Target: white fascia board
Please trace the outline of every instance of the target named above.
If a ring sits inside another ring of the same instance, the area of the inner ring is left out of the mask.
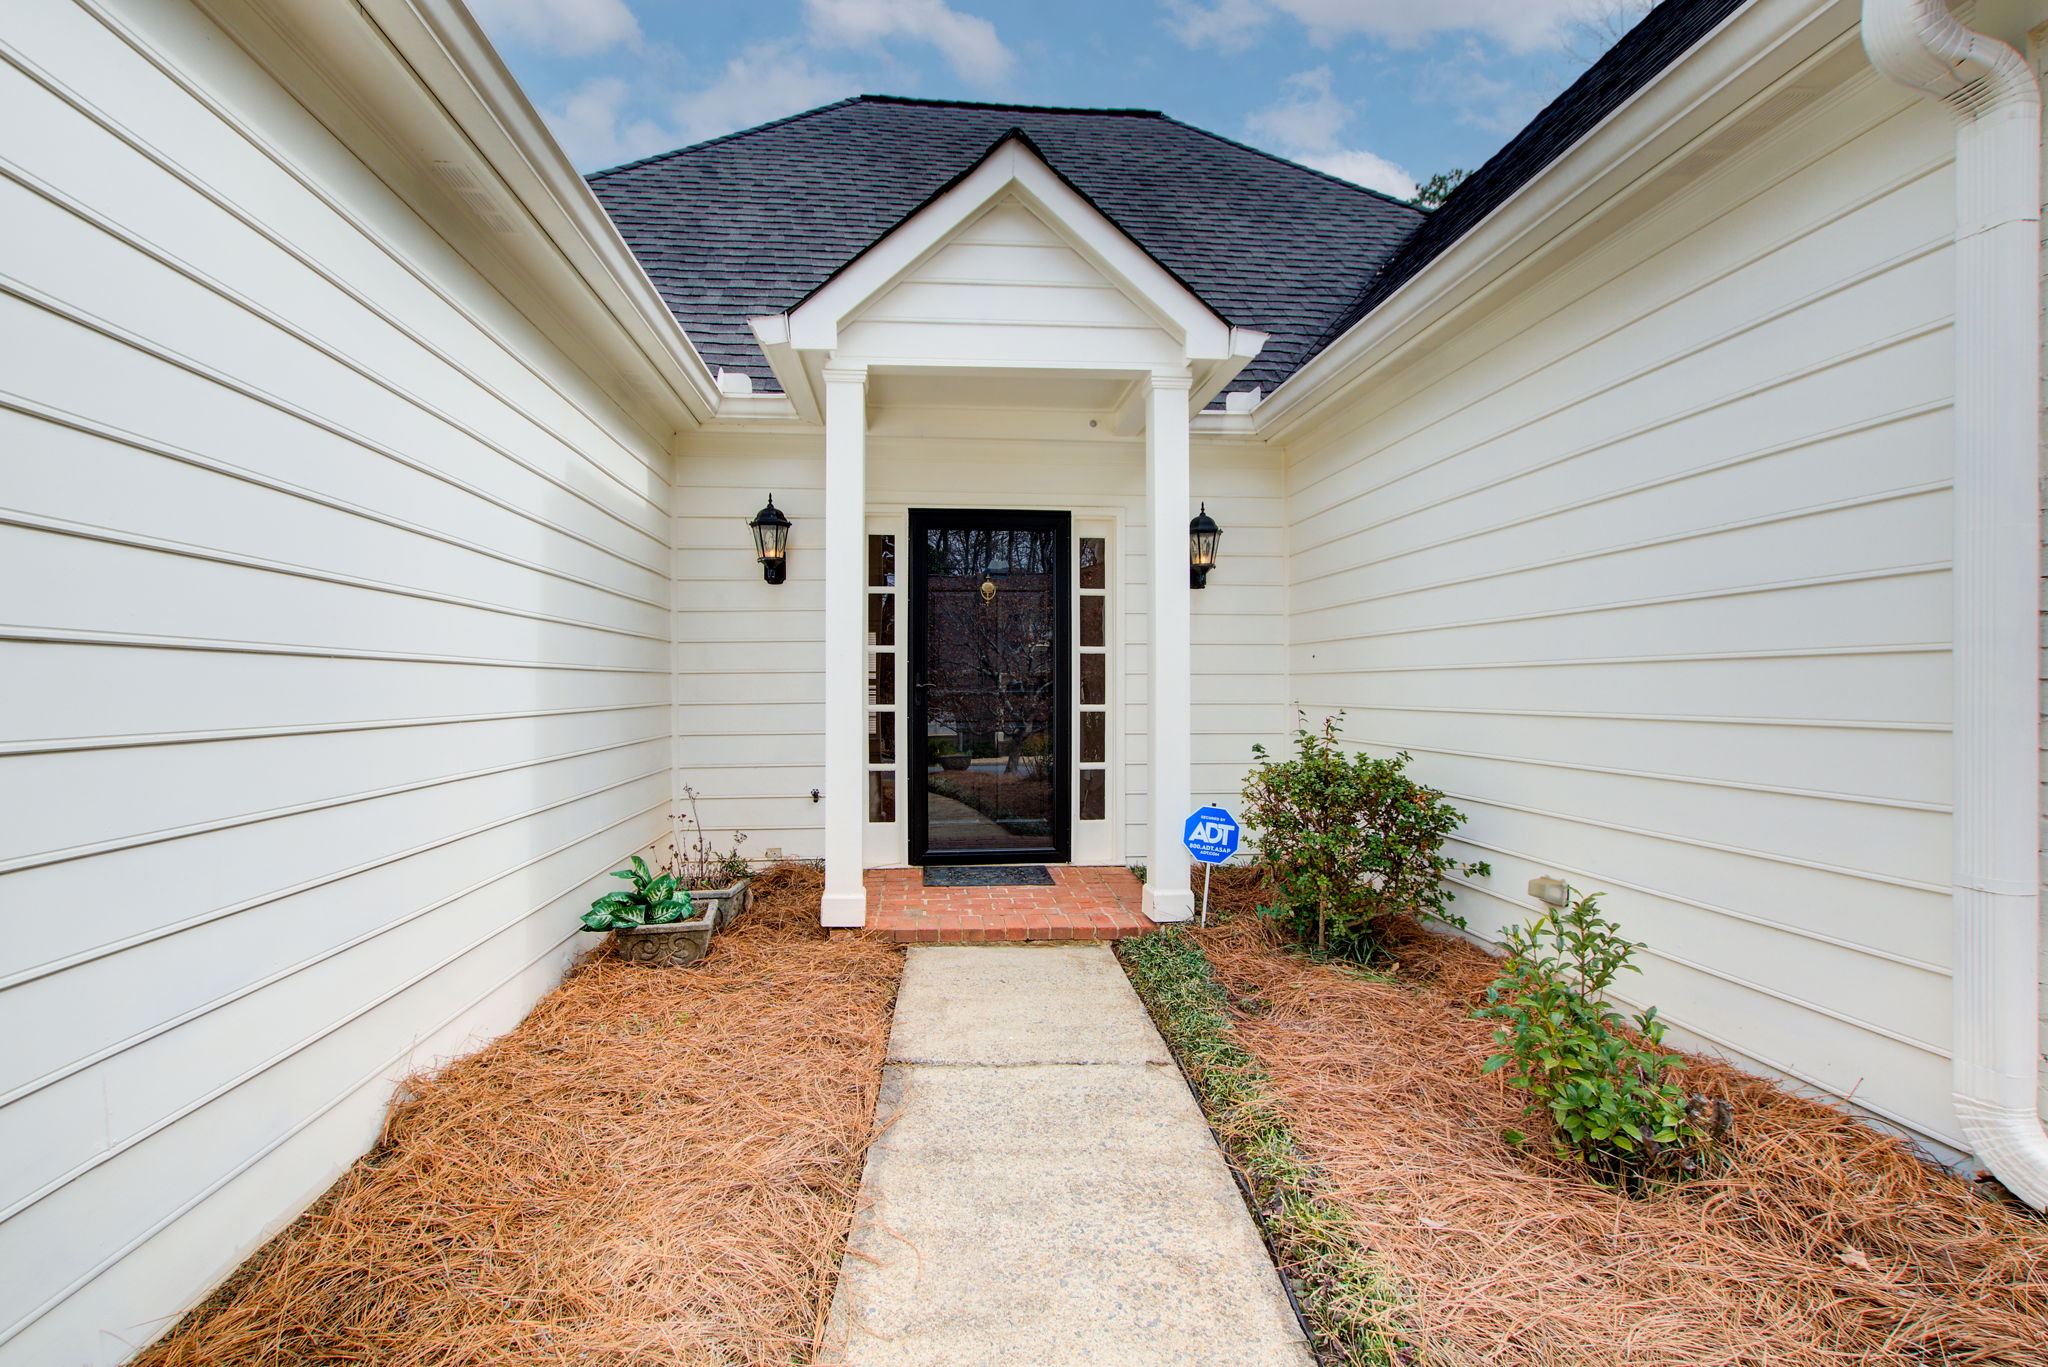
[[[1004,142],[963,178],[862,253],[789,314],[790,344],[802,352],[828,352],[837,346],[839,325],[865,302],[877,296],[1001,194],[1012,191],[1022,197],[1081,254],[1120,286],[1179,337],[1191,362],[1223,360],[1231,355],[1234,329],[1017,139]]]
[[[775,314],[750,318],[749,324],[772,370],[798,416],[805,422],[823,423],[823,412],[809,367],[792,343],[792,320],[790,314]]]
[[[1233,327],[1230,331],[1228,355],[1204,368],[1198,368],[1190,396],[1190,415],[1199,414],[1262,350],[1271,335],[1256,330]]]
[[[1268,395],[1257,411],[1257,427],[1271,441],[1282,442],[1446,314],[1645,178],[1648,171],[1831,45],[1854,42],[1859,0],[1753,0],[1597,125],[1466,234]]]
[[[817,418],[805,420],[785,393],[757,392],[743,396],[725,396],[722,400],[716,417],[706,424],[707,428],[723,430],[755,430],[766,426],[811,428],[819,425]]]
[[[659,374],[690,424],[713,416],[720,398],[710,370],[582,177],[578,175],[460,0],[361,0],[360,7],[448,118],[476,161],[493,173],[548,240],[551,252],[529,254],[527,278],[559,299],[568,315],[593,321],[596,341],[633,369],[650,367]],[[275,15],[314,0],[270,0],[266,7]],[[368,88],[360,97],[375,102],[379,92]]]

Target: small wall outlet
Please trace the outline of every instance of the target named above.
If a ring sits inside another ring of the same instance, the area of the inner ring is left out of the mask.
[[[781,847],[768,847],[763,852],[763,857],[768,860],[773,861],[779,861],[783,859],[784,855]]]
[[[1528,881],[1527,890],[1531,897],[1550,906],[1560,908],[1567,906],[1570,900],[1570,887],[1564,880],[1551,877],[1540,877]]]

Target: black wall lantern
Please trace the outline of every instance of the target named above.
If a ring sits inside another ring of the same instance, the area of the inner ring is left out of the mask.
[[[765,507],[749,522],[765,582],[780,585],[786,579],[786,559],[790,520],[774,505],[771,493]]]
[[[1191,584],[1192,589],[1205,589],[1208,574],[1214,568],[1221,530],[1217,523],[1206,514],[1206,505],[1204,501],[1200,513],[1189,523]]]

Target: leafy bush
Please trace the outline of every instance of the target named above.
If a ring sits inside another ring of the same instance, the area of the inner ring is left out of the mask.
[[[1665,1030],[1653,1006],[1629,1021],[1607,1006],[1602,995],[1622,970],[1640,972],[1628,959],[1641,945],[1622,938],[1615,924],[1598,914],[1598,894],[1585,896],[1506,933],[1507,963],[1476,1016],[1501,1021],[1494,1033],[1499,1052],[1484,1063],[1486,1074],[1514,1065],[1509,1084],[1528,1092],[1527,1113],[1552,1123],[1558,1153],[1575,1157],[1600,1176],[1633,1191],[1647,1179],[1680,1177],[1699,1171],[1707,1136],[1693,1118],[1692,1099],[1665,1075],[1678,1056],[1658,1052]],[[1710,1109],[1722,1127],[1726,1104]],[[1643,1044],[1636,1043],[1626,1031],[1631,1025]],[[1525,1137],[1510,1130],[1511,1142]]]
[[[691,919],[692,899],[673,874],[655,875],[642,857],[634,855],[628,869],[616,871],[611,876],[631,880],[631,890],[610,893],[596,900],[581,918],[584,931],[603,932],[665,924]]]
[[[1298,729],[1293,759],[1269,759],[1263,746],[1253,746],[1258,761],[1244,787],[1246,825],[1253,830],[1260,857],[1286,899],[1279,913],[1304,940],[1312,923],[1316,944],[1363,958],[1374,947],[1373,921],[1398,912],[1463,925],[1462,920],[1445,912],[1452,895],[1443,885],[1446,875],[1486,876],[1491,870],[1483,861],[1464,865],[1442,853],[1443,842],[1466,818],[1443,800],[1443,793],[1417,783],[1405,774],[1406,752],[1385,760],[1343,750],[1335,718],[1326,720],[1320,732]]]

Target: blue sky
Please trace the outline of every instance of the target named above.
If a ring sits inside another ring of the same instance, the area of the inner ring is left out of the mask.
[[[699,141],[861,92],[1053,105],[1150,108],[1390,193],[1405,194],[1432,172],[1477,165],[1589,62],[1644,7],[1643,0],[471,0],[472,9],[579,169],[587,171]]]

